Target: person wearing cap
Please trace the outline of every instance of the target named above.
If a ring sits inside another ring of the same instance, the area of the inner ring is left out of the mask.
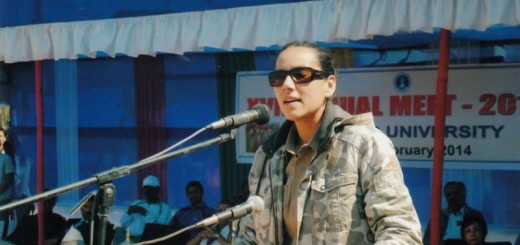
[[[135,242],[139,241],[143,233],[146,224],[151,223],[166,225],[170,218],[170,207],[159,198],[160,185],[159,180],[156,176],[150,175],[143,180],[142,186],[145,199],[141,199],[133,202],[131,206],[128,208],[127,212],[122,215],[120,220],[122,228],[129,231],[131,239]]]

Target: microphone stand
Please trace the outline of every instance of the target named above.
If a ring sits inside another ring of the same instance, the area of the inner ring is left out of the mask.
[[[101,245],[105,244],[106,236],[106,228],[108,221],[108,216],[109,208],[113,205],[115,197],[115,186],[111,183],[106,183],[99,187],[99,191],[97,195],[99,195],[101,200],[99,206],[99,217],[100,217],[98,225],[98,240],[97,244]],[[93,232],[91,230],[91,237],[90,241],[92,245],[93,240],[94,240],[92,236]]]
[[[142,241],[134,245],[156,244],[156,243],[164,241],[176,236],[177,235],[186,231],[193,229],[201,228],[210,226],[215,227],[223,223],[230,228],[229,233],[225,239],[226,240],[230,239],[230,243],[234,245],[236,241],[236,230],[241,218],[255,211],[259,211],[263,209],[264,205],[263,201],[260,197],[256,196],[250,196],[248,199],[247,204],[244,203],[230,208],[228,210],[220,212],[198,222],[183,228],[165,236],[157,238],[150,240]],[[218,229],[217,232],[219,239],[221,236],[221,229]]]
[[[135,244],[135,245],[139,245],[154,244],[169,239],[178,235],[189,230],[193,229],[207,227],[203,224],[199,223],[195,223],[195,224],[190,225],[174,232],[168,235],[154,239],[140,242]]]
[[[236,243],[236,234],[238,226],[240,219],[234,219],[236,220],[232,220],[230,224],[230,230],[231,234],[230,239],[230,243],[231,245],[235,245]]]
[[[226,142],[235,139],[237,129],[233,128],[230,132],[221,134],[214,138],[189,146],[180,149],[166,154],[140,161],[131,165],[125,165],[101,172],[89,178],[61,187],[10,203],[0,206],[0,212],[12,209],[18,206],[51,198],[63,193],[84,187],[91,184],[96,183],[100,186],[95,198],[96,202],[100,207],[99,216],[101,217],[98,223],[99,236],[98,237],[98,244],[101,245],[105,244],[106,228],[109,208],[113,205],[115,194],[115,187],[111,182],[115,179],[128,175],[133,171],[145,168],[158,162],[172,158],[181,155],[187,154],[205,147]],[[90,243],[92,244],[93,240],[91,236]],[[95,207],[92,212],[96,211]]]

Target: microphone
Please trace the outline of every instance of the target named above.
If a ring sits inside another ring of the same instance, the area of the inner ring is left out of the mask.
[[[225,221],[233,220],[244,216],[253,212],[258,212],[264,209],[264,203],[263,199],[258,196],[253,195],[248,198],[247,201],[239,205],[233,207],[226,210],[213,215],[195,224],[194,227],[195,228],[205,227],[211,225],[224,222]]]
[[[254,122],[260,125],[267,123],[270,119],[270,115],[271,113],[269,107],[264,104],[257,104],[251,108],[251,109],[241,113],[226,117],[212,123],[205,127],[207,129],[215,129],[231,127],[235,128],[247,123]]]

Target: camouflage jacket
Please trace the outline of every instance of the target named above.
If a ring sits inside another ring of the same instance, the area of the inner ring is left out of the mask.
[[[370,113],[353,116],[329,103],[326,108],[322,124],[318,130],[320,141],[318,150],[307,171],[306,176],[299,185],[298,199],[298,236],[293,244],[350,244],[354,245],[373,244],[422,244],[420,223],[407,188],[404,184],[402,171],[391,142],[385,135],[374,126],[373,117]],[[258,149],[249,176],[249,185],[251,194],[260,196],[264,200],[265,206],[264,210],[245,217],[241,221],[237,244],[284,244],[284,224],[282,215],[284,180],[284,169],[289,160],[285,151],[285,144],[288,132],[294,124],[287,120],[279,130]]]

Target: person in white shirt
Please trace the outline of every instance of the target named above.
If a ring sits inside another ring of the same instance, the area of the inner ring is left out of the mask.
[[[142,186],[145,199],[141,199],[133,202],[131,206],[129,206],[127,212],[122,215],[120,220],[122,228],[126,231],[128,229],[132,241],[138,242],[143,234],[144,230],[146,224],[151,223],[166,225],[171,217],[170,207],[159,198],[160,185],[159,180],[155,175],[148,175],[143,181]]]
[[[446,183],[444,187],[444,195],[448,205],[449,206],[441,210],[440,221],[440,240],[443,241],[451,239],[461,239],[461,234],[460,230],[462,221],[465,214],[470,211],[479,211],[469,207],[466,203],[466,188],[464,183],[459,181],[451,181]],[[424,233],[423,242],[424,245],[430,245],[430,220],[426,229]]]

